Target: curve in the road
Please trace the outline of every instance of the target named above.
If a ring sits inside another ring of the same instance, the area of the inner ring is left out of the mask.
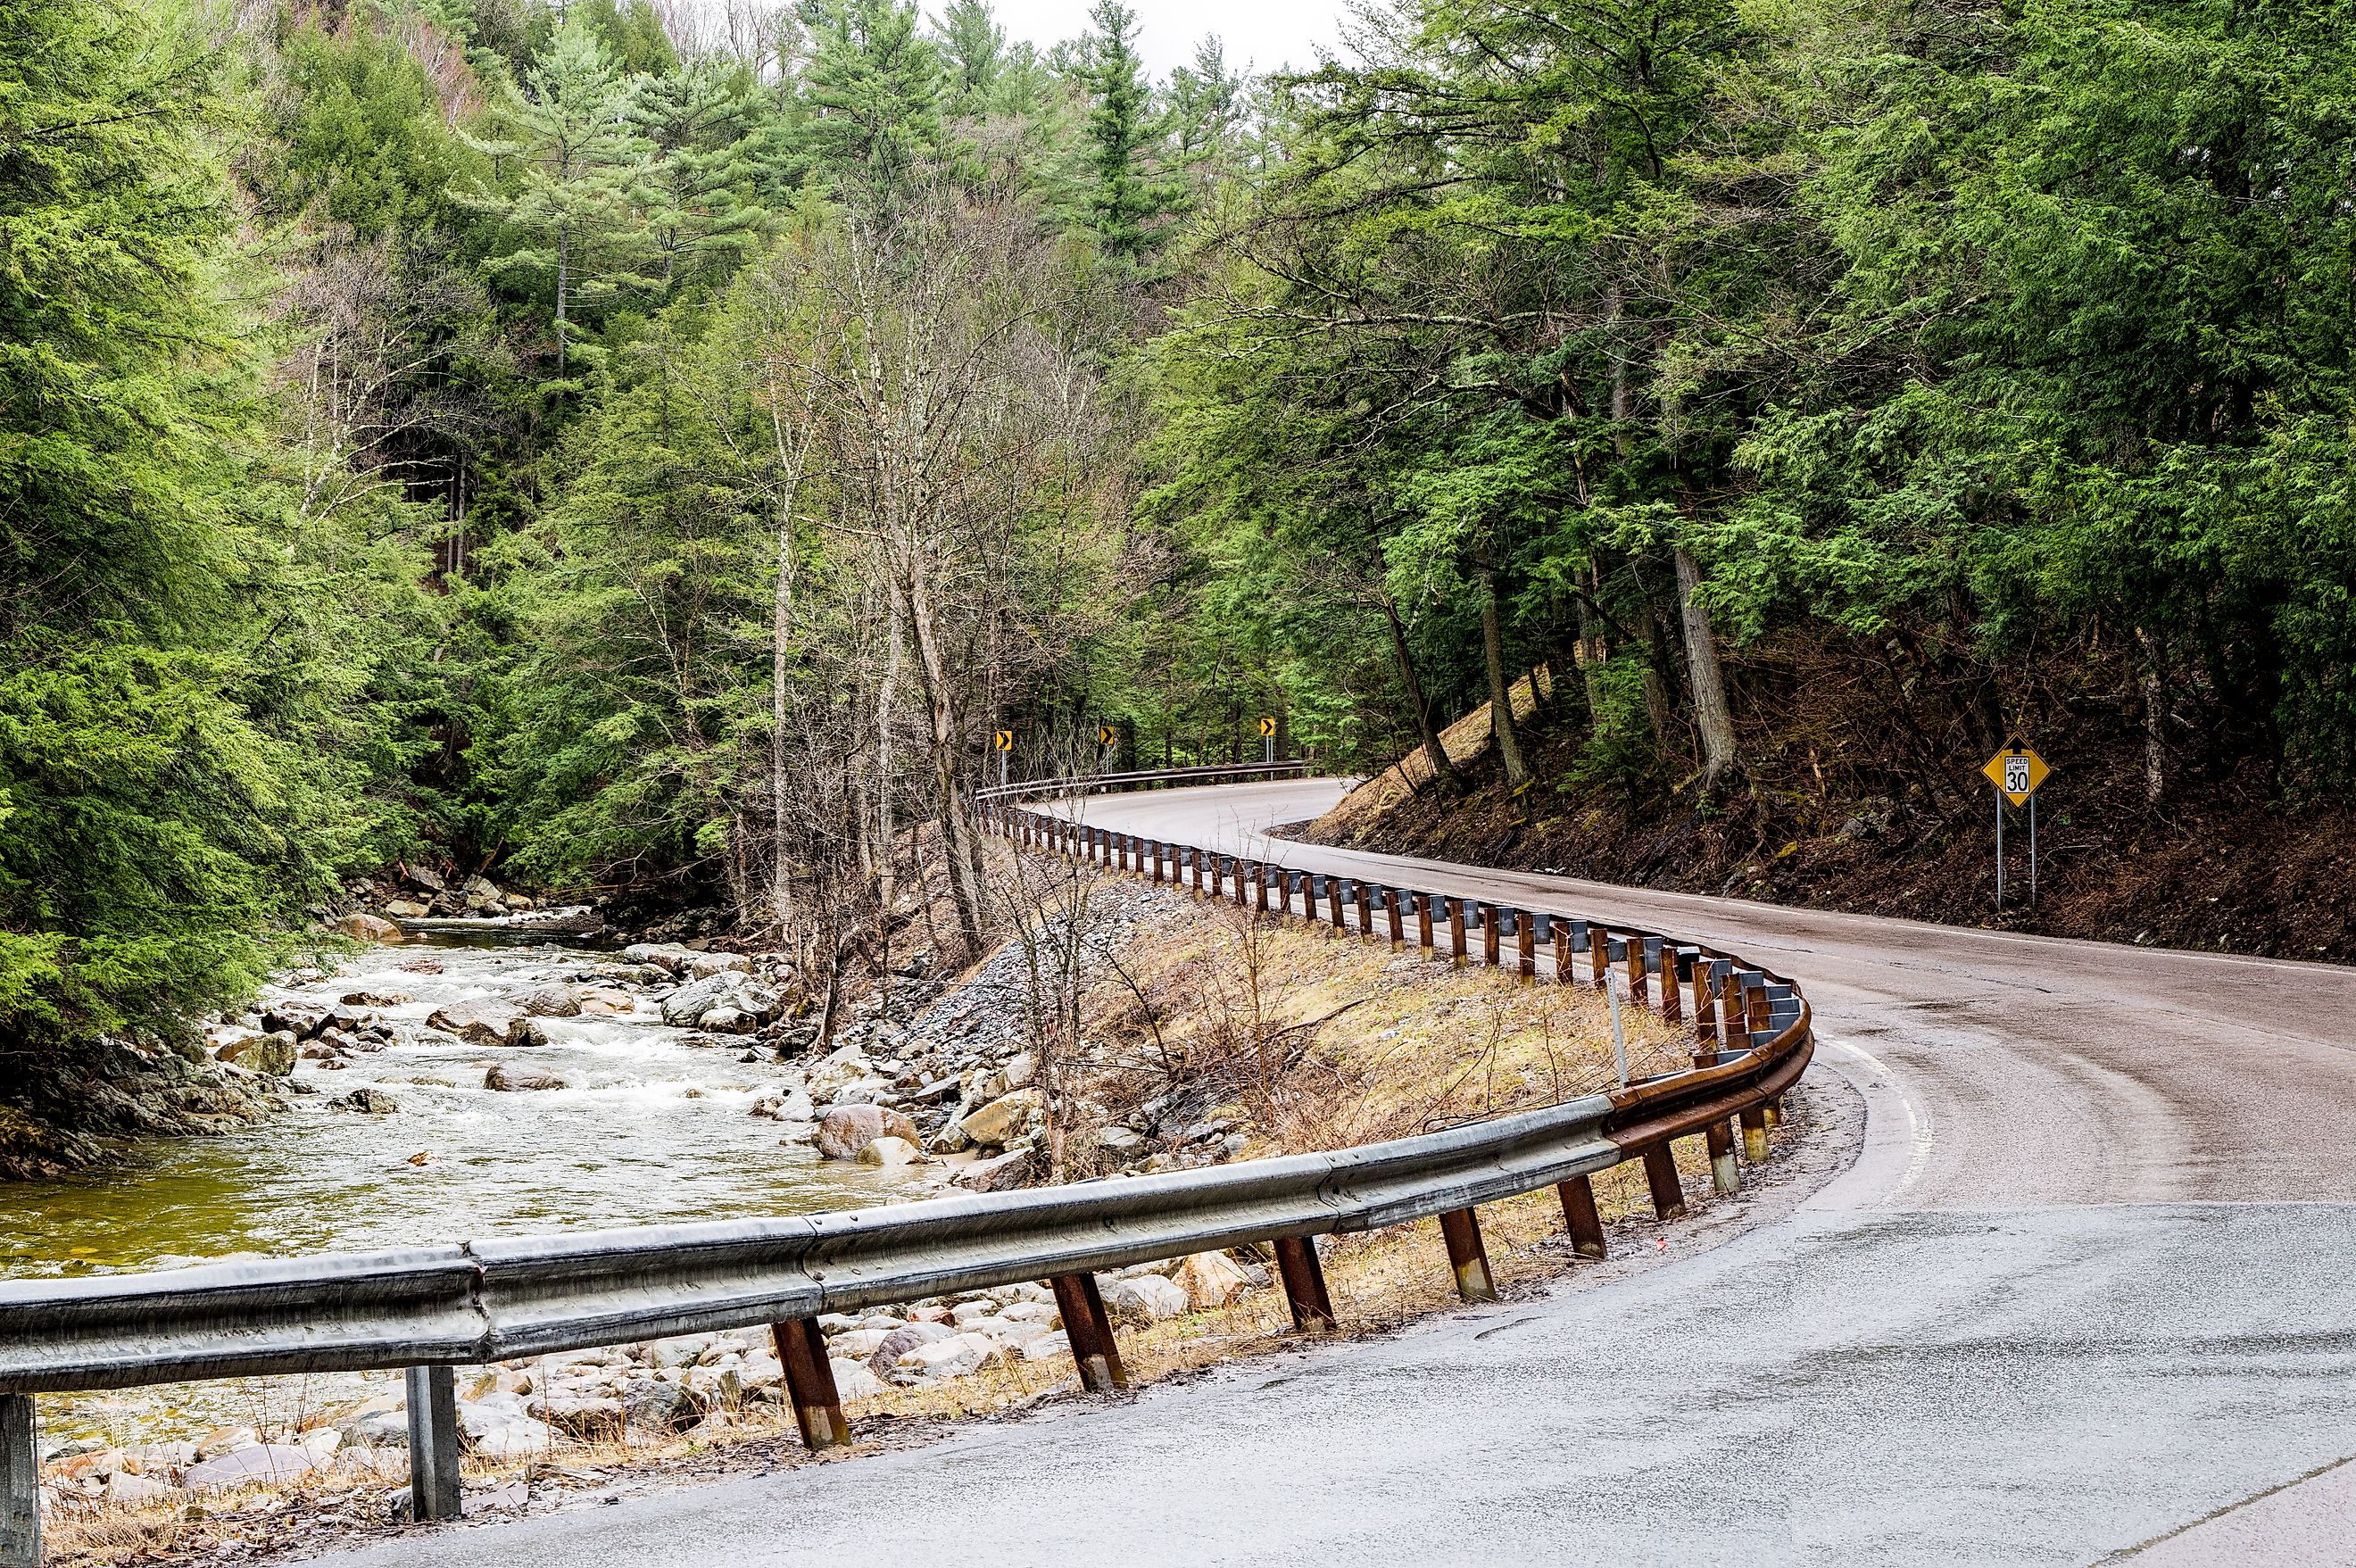
[[[841,1560],[1167,1563],[2356,1563],[2346,1459],[2356,1453],[2356,1173],[2341,1156],[2356,1122],[2349,1084],[2356,972],[2318,965],[2116,947],[1635,890],[1295,843],[1267,830],[1319,814],[1340,787],[1306,781],[1088,799],[1089,822],[1279,862],[1677,931],[1765,960],[1804,983],[1825,1049],[1811,1076],[1865,1097],[1865,1149],[1852,1169],[1787,1216],[1713,1250],[1593,1289],[1453,1316],[1378,1345],[1332,1346],[1240,1367],[1084,1415],[984,1426],[932,1447],[384,1545],[333,1560],[359,1563],[629,1564],[711,1557],[744,1568]]]

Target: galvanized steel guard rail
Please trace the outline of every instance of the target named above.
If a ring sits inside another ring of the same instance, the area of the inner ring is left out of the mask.
[[[1788,983],[1710,950],[1579,921],[1590,941],[1590,982],[1622,965],[1638,1000],[1656,973],[1667,1013],[1689,983],[1697,1028],[1694,1069],[1527,1112],[1364,1147],[1130,1178],[776,1219],[645,1228],[202,1266],[154,1274],[0,1283],[0,1568],[38,1563],[37,1456],[30,1395],[235,1376],[405,1369],[414,1517],[455,1518],[461,1501],[453,1368],[675,1334],[755,1326],[772,1330],[802,1436],[814,1449],[849,1441],[817,1316],[1044,1277],[1052,1284],[1084,1386],[1101,1391],[1128,1381],[1094,1276],[1098,1271],[1247,1243],[1271,1242],[1297,1327],[1326,1328],[1335,1318],[1311,1238],[1439,1216],[1460,1291],[1470,1300],[1494,1296],[1473,1210],[1478,1204],[1558,1186],[1575,1247],[1598,1257],[1605,1246],[1588,1177],[1633,1157],[1644,1160],[1659,1215],[1684,1211],[1669,1140],[1702,1133],[1721,1189],[1735,1181],[1730,1124],[1739,1119],[1755,1161],[1778,1098],[1804,1069],[1812,1046],[1808,1008]],[[1283,880],[1283,906],[1326,892],[1333,925],[1344,926],[1344,878],[1307,878],[1201,848],[1114,833],[1019,803],[1025,796],[1298,775],[1300,763],[1106,776],[987,791],[982,811],[991,826],[1023,843],[1194,875],[1204,896],[1237,897]],[[1357,882],[1346,888],[1365,935],[1385,909],[1395,943],[1411,908],[1429,949],[1434,908],[1443,908],[1459,958],[1473,930],[1494,963],[1501,927],[1519,930],[1517,967],[1529,978],[1539,917]],[[1574,980],[1569,921],[1556,917],[1555,977]]]

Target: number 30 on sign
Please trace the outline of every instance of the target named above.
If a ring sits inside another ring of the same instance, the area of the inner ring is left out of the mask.
[[[2016,806],[2026,804],[2050,774],[2049,767],[2033,750],[2017,746],[2006,749],[1993,757],[1983,768],[1984,775]]]

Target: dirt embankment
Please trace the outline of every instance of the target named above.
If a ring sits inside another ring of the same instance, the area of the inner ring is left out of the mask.
[[[1976,775],[1977,760],[1956,757],[1948,789],[1857,793],[1804,733],[1762,727],[1743,736],[1747,774],[1716,800],[1700,799],[1689,780],[1676,788],[1598,778],[1583,711],[1547,701],[1523,718],[1533,781],[1516,797],[1488,745],[1486,706],[1451,727],[1448,746],[1463,777],[1460,790],[1429,783],[1417,757],[1410,789],[1396,768],[1371,780],[1300,835],[1312,842],[1789,905],[2160,946],[2355,962],[2356,813],[2336,804],[2286,805],[2270,798],[2266,781],[2244,776],[2182,780],[2157,808],[2145,800],[2139,737],[2094,724],[2038,742],[2054,772],[2039,795],[2039,904],[2029,909],[2029,820],[2014,810],[2007,822],[2007,908],[1995,910],[1994,793]]]

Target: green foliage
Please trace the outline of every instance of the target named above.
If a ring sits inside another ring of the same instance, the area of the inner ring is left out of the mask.
[[[233,222],[225,184],[195,130],[210,109],[213,62],[166,24],[80,0],[28,0],[0,16],[0,1046],[14,1052],[129,1025],[161,1026],[250,986],[274,947],[269,932],[373,848],[353,758],[352,644],[341,604],[309,577],[319,542],[293,530],[268,467],[255,463],[262,415],[240,324],[222,303],[217,279]]]

